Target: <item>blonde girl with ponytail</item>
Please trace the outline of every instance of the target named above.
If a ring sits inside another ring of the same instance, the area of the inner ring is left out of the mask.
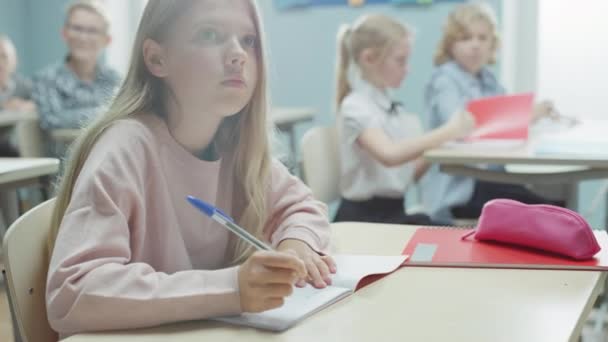
[[[254,0],[149,0],[140,23],[127,76],[108,110],[89,126],[74,145],[58,190],[49,241],[50,263],[46,288],[47,311],[51,326],[63,337],[79,332],[144,327],[177,321],[268,310],[280,306],[296,285],[303,286],[307,280],[318,289],[332,282],[329,274],[336,271],[334,261],[326,254],[329,246],[329,226],[325,206],[313,199],[309,190],[270,155],[266,109],[266,82],[262,30]],[[256,252],[225,229],[190,206],[186,200],[186,195],[194,195],[223,209],[243,227],[275,248],[273,252]]]
[[[466,136],[473,127],[473,119],[468,112],[458,113],[450,122],[422,136],[416,136],[408,122],[408,116],[398,102],[392,100],[390,90],[400,87],[408,71],[408,62],[413,43],[413,33],[408,27],[385,15],[367,15],[360,18],[351,25],[343,27],[338,36],[338,55],[336,100],[341,156],[341,182],[340,186],[342,198],[335,221],[358,221],[409,224],[430,224],[429,218],[423,214],[408,215],[404,210],[404,194],[408,187],[424,173],[426,166],[420,158],[424,151],[456,138]]]

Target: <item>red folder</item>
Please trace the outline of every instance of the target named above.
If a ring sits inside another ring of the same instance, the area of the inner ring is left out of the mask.
[[[471,229],[449,228],[438,227],[436,228],[422,227],[417,229],[402,253],[410,256],[403,266],[448,267],[483,268],[547,269],[572,270],[583,270],[604,271],[608,270],[608,234],[604,231],[594,231],[602,250],[595,255],[593,259],[585,261],[576,261],[569,258],[532,249],[505,244],[477,241],[471,238],[464,240],[460,238]]]
[[[529,124],[533,110],[533,105],[534,95],[530,93],[518,94],[483,98],[471,101],[467,105],[467,109],[475,118],[476,126],[474,130],[467,140],[498,139],[527,139]]]

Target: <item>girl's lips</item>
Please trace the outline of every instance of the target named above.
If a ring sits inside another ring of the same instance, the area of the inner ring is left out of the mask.
[[[229,79],[222,82],[222,85],[230,87],[241,88],[245,88],[246,86],[246,84],[244,80],[240,79]]]

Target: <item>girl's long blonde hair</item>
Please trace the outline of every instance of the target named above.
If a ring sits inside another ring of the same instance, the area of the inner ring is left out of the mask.
[[[375,14],[362,16],[351,25],[342,25],[337,36],[337,46],[336,89],[335,105],[338,109],[342,101],[352,90],[348,81],[348,73],[351,63],[359,63],[358,59],[363,51],[367,49],[373,49],[378,54],[379,58],[384,58],[391,47],[395,45],[399,40],[412,35],[411,30],[405,25],[386,15]]]
[[[463,39],[469,34],[469,27],[473,22],[481,20],[485,22],[491,27],[492,33],[492,43],[493,52],[488,64],[494,64],[496,61],[496,52],[499,46],[499,36],[497,30],[497,21],[493,9],[486,3],[475,1],[471,1],[457,6],[449,15],[443,31],[443,36],[435,53],[434,62],[436,66],[443,64],[453,59],[452,52],[451,52],[453,44]]]
[[[144,61],[142,48],[145,39],[152,39],[161,43],[167,39],[167,32],[182,15],[188,11],[197,0],[149,0],[141,20],[136,37],[127,76],[107,111],[87,127],[71,148],[65,171],[59,185],[48,244],[50,254],[52,252],[60,225],[71,198],[74,184],[93,146],[106,129],[116,121],[140,113],[157,113],[164,110],[164,100],[170,93],[163,81],[153,76],[148,70]],[[255,90],[249,103],[241,112],[225,119],[219,128],[214,141],[223,158],[222,162],[232,166],[234,186],[233,197],[236,202],[233,206],[235,219],[252,233],[261,239],[267,213],[266,202],[266,193],[269,182],[271,161],[266,120],[267,99],[266,88],[266,69],[263,48],[262,29],[258,10],[253,0],[244,0],[250,2],[252,15],[259,36],[258,55],[258,78]],[[239,239],[231,237],[231,264],[239,263],[252,253],[251,248]]]

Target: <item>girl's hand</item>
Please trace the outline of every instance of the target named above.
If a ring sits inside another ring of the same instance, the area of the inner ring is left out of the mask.
[[[557,116],[555,112],[553,103],[550,101],[542,101],[542,102],[535,104],[533,109],[532,122],[535,122],[540,119],[546,117],[555,120]]]
[[[458,112],[454,113],[451,118],[447,121],[445,125],[453,139],[464,138],[471,134],[471,133],[475,127],[475,120],[472,114],[467,111],[463,111]]]
[[[290,295],[293,291],[293,286],[296,281],[306,276],[306,268],[303,262],[295,255],[288,253],[258,251],[249,257],[238,269],[238,280],[240,296],[240,302],[243,312],[260,312],[276,308],[282,306],[284,302],[284,298]]]
[[[544,101],[537,104],[535,104],[531,121],[533,123],[543,118],[547,118],[553,121],[560,121],[565,123],[572,127],[580,122],[575,118],[571,117],[560,114],[554,105],[552,101]]]
[[[287,239],[280,242],[277,249],[280,251],[291,253],[295,255],[304,262],[305,266],[306,266],[307,276],[300,278],[296,284],[297,287],[304,287],[307,281],[316,288],[323,288],[331,284],[331,279],[330,274],[335,273],[337,269],[334,260],[329,256],[321,256],[316,252],[306,243],[300,240],[294,239]]]
[[[35,102],[23,100],[15,97],[10,99],[5,103],[3,109],[11,111],[26,112],[31,112],[35,111],[36,107],[34,103]]]

